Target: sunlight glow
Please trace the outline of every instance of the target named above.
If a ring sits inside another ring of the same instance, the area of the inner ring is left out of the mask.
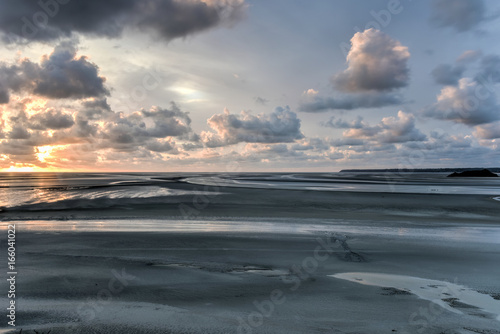
[[[25,103],[25,110],[26,114],[30,117],[44,110],[48,101],[48,100],[41,98],[31,98],[33,99],[29,102]]]
[[[47,146],[39,146],[35,149],[37,149],[37,154],[36,152],[37,159],[41,162],[46,162],[46,159],[50,157],[52,152],[54,149],[54,147],[49,145]]]

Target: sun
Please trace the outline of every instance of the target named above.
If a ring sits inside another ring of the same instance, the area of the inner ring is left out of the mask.
[[[36,163],[25,163],[10,161],[10,166],[6,168],[0,168],[0,172],[55,172],[70,171],[73,169],[67,169],[61,168],[56,165],[61,161],[61,157],[57,155],[58,151],[62,150],[68,145],[46,145],[44,146],[39,146],[35,147],[35,153],[36,159],[40,162],[40,166]],[[5,155],[1,155],[0,158],[4,165],[8,165],[10,159]]]
[[[29,102],[24,103],[26,114],[31,117],[32,116],[44,110],[45,110],[48,100],[47,99],[39,98],[30,98]]]
[[[55,147],[48,145],[46,146],[39,146],[36,148],[37,152],[36,154],[37,158],[40,162],[46,162],[46,159],[52,156],[51,155],[51,154]]]
[[[15,163],[15,164],[9,167],[10,168],[5,168],[0,170],[2,172],[35,172],[39,170],[39,167],[36,166],[31,164],[25,164]]]

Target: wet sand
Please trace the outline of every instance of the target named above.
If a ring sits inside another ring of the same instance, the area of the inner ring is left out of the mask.
[[[487,196],[390,194],[346,193],[308,194],[302,191],[236,190],[224,200],[217,196],[193,218],[181,220],[174,213],[182,202],[154,210],[164,210],[165,218],[150,221],[146,233],[142,219],[116,222],[117,229],[109,228],[109,220],[91,220],[91,211],[74,213],[76,218],[65,221],[26,221],[16,217],[18,255],[17,296],[17,332],[32,330],[56,333],[368,333],[500,333],[500,323],[491,312],[449,297],[445,308],[399,287],[367,285],[329,276],[354,272],[401,275],[456,284],[498,300],[500,296],[500,265],[500,228],[497,216],[500,203]],[[139,216],[148,216],[144,207],[131,210]],[[117,230],[120,223],[130,226],[129,230]],[[0,291],[8,291],[7,283],[1,281]],[[6,233],[2,233],[0,241],[5,246]],[[196,228],[186,231],[188,224],[195,224]],[[8,300],[2,295],[2,306]],[[112,209],[110,216],[120,211]]]

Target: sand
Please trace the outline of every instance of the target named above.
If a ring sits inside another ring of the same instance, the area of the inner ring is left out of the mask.
[[[79,333],[368,333],[500,333],[500,323],[493,311],[464,297],[436,295],[443,303],[425,299],[416,290],[414,279],[452,283],[496,303],[500,297],[500,227],[498,223],[499,202],[488,196],[345,193],[310,193],[303,191],[240,190],[217,189],[230,195],[215,195],[210,203],[189,219],[179,214],[179,203],[153,208],[154,214],[141,207],[126,214],[142,218],[122,220],[119,210],[111,209],[108,215],[116,220],[92,218],[92,211],[74,212],[72,218],[63,221],[43,219],[46,215],[57,216],[57,212],[26,213],[21,217],[4,216],[3,231],[9,221],[16,222],[18,250],[17,334],[22,327],[24,332]],[[392,283],[360,284],[356,281],[334,278],[347,273],[363,273],[366,280],[370,274],[396,275],[400,278]],[[2,280],[0,291],[7,291],[7,284]],[[1,303],[6,306],[7,297],[2,292]],[[0,241],[5,246],[6,233],[2,233]],[[165,217],[157,218],[160,211]]]

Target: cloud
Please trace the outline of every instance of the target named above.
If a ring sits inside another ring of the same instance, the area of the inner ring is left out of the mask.
[[[398,105],[404,102],[402,96],[393,91],[408,85],[409,77],[409,70],[407,63],[410,56],[408,48],[381,31],[373,29],[369,29],[362,32],[357,32],[351,40],[352,45],[347,57],[347,69],[333,76],[331,81],[334,88],[344,93],[333,97],[320,96],[317,90],[311,89],[304,92],[302,101],[299,109],[304,112],[321,112],[331,110],[350,110],[362,108],[377,108],[394,105]]]
[[[488,124],[484,124],[476,126],[475,129],[474,135],[479,138],[484,139],[488,139],[488,140],[500,138],[500,122],[496,122]]]
[[[215,132],[203,132],[202,135],[203,140],[207,147],[216,147],[236,144],[241,142],[252,143],[282,143],[293,142],[304,137],[300,129],[300,121],[295,113],[291,111],[288,107],[283,108],[279,107],[269,114],[260,114],[255,116],[248,112],[243,111],[238,115],[230,114],[228,110],[221,114],[213,115],[207,122]]]
[[[28,126],[30,129],[43,130],[55,130],[64,129],[72,127],[75,123],[72,116],[70,115],[54,109],[50,109],[45,112],[37,114],[30,118]]]
[[[342,119],[336,119],[335,117],[331,117],[327,122],[322,122],[321,125],[327,127],[335,128],[340,129],[358,129],[363,128],[364,124],[363,122],[363,118],[359,115],[354,121],[350,122],[348,122]]]
[[[296,151],[312,151],[321,152],[329,149],[331,145],[321,138],[315,138],[304,138],[300,140],[295,144],[292,145],[290,149]]]
[[[500,108],[495,95],[489,92],[485,86],[469,78],[463,78],[458,81],[458,86],[447,86],[443,88],[437,98],[437,102],[423,110],[424,115],[438,119],[447,120],[472,126],[477,125],[494,122],[500,119]]]
[[[28,139],[31,137],[31,133],[25,128],[18,125],[15,125],[8,134],[8,138],[13,139]]]
[[[85,56],[77,56],[77,51],[75,45],[71,42],[64,42],[57,45],[51,54],[43,56],[40,63],[35,63],[26,58],[21,59],[15,64],[0,63],[0,103],[8,103],[10,92],[33,94],[55,99],[66,98],[80,99],[90,97],[101,97],[109,94],[108,89],[104,86],[105,78],[99,75],[99,69],[97,65],[88,61]]]
[[[191,120],[188,113],[183,111],[173,102],[168,108],[153,107],[128,114],[112,111],[105,98],[63,103],[65,107],[55,107],[56,102],[49,100],[43,105],[34,97],[11,102],[0,109],[0,121],[2,125],[0,136],[0,147],[4,161],[7,154],[9,161],[45,166],[46,162],[39,159],[37,155],[38,148],[42,146],[54,147],[58,146],[62,147],[57,151],[59,155],[53,157],[53,164],[59,163],[70,156],[79,161],[84,158],[87,162],[96,160],[98,156],[112,155],[112,151],[126,153],[122,158],[131,160],[135,158],[142,159],[148,157],[152,159],[161,154],[176,155],[185,154],[179,145],[190,144],[196,145],[200,139],[191,129]]]
[[[254,100],[256,104],[262,105],[266,105],[269,101],[269,100],[262,97],[255,97]]]
[[[362,108],[378,108],[386,106],[397,105],[403,103],[402,97],[400,95],[393,93],[363,93],[359,94],[346,94],[338,98],[332,97],[313,96],[306,99],[300,105],[300,110],[304,112],[324,112],[330,110],[350,110]]]
[[[446,64],[441,64],[436,67],[431,73],[436,83],[443,85],[457,85],[458,81],[462,76],[465,70],[465,68],[461,66],[453,66]]]
[[[155,33],[160,38],[167,41],[199,32],[224,24],[231,24],[240,19],[244,14],[247,6],[243,0],[191,0],[187,1],[175,0],[89,0],[83,1],[51,0],[43,1],[18,0],[0,2],[0,30],[4,35],[4,41],[8,43],[15,42],[38,41],[45,42],[73,36],[77,34],[110,38],[119,38],[125,29],[130,29]]]
[[[415,119],[413,115],[399,111],[397,117],[384,117],[379,124],[372,126],[360,119],[350,123],[339,120],[333,124],[340,128],[348,128],[342,135],[346,138],[367,140],[379,143],[401,143],[415,141],[424,141],[428,138],[415,127]]]
[[[476,61],[477,60],[482,56],[482,52],[478,50],[465,50],[456,60],[456,62],[462,64]]]
[[[373,29],[369,29],[362,32],[356,33],[351,40],[351,48],[347,56],[347,69],[333,77],[332,80],[334,87],[341,91],[348,92],[387,91],[407,86],[409,79],[409,69],[407,63],[410,57],[408,48],[381,31]]]
[[[487,82],[491,84],[492,83],[500,83],[500,56],[496,55],[487,55],[481,58],[480,65],[480,69],[475,78],[476,81],[483,83]]]
[[[431,22],[438,27],[449,27],[454,29],[459,32],[464,32],[472,29],[480,24],[485,18],[486,8],[483,0],[433,0]]]
[[[172,146],[172,142],[168,143],[154,140],[173,137],[177,137],[183,139],[190,139],[189,135],[192,131],[190,127],[191,120],[186,112],[181,111],[174,102],[172,103],[170,109],[166,109],[157,107],[153,107],[149,110],[143,110],[127,115],[120,112],[113,114],[111,119],[104,125],[98,136],[104,139],[102,146],[109,147],[121,151],[132,151],[142,146],[153,148],[153,151],[163,152],[168,147]]]

